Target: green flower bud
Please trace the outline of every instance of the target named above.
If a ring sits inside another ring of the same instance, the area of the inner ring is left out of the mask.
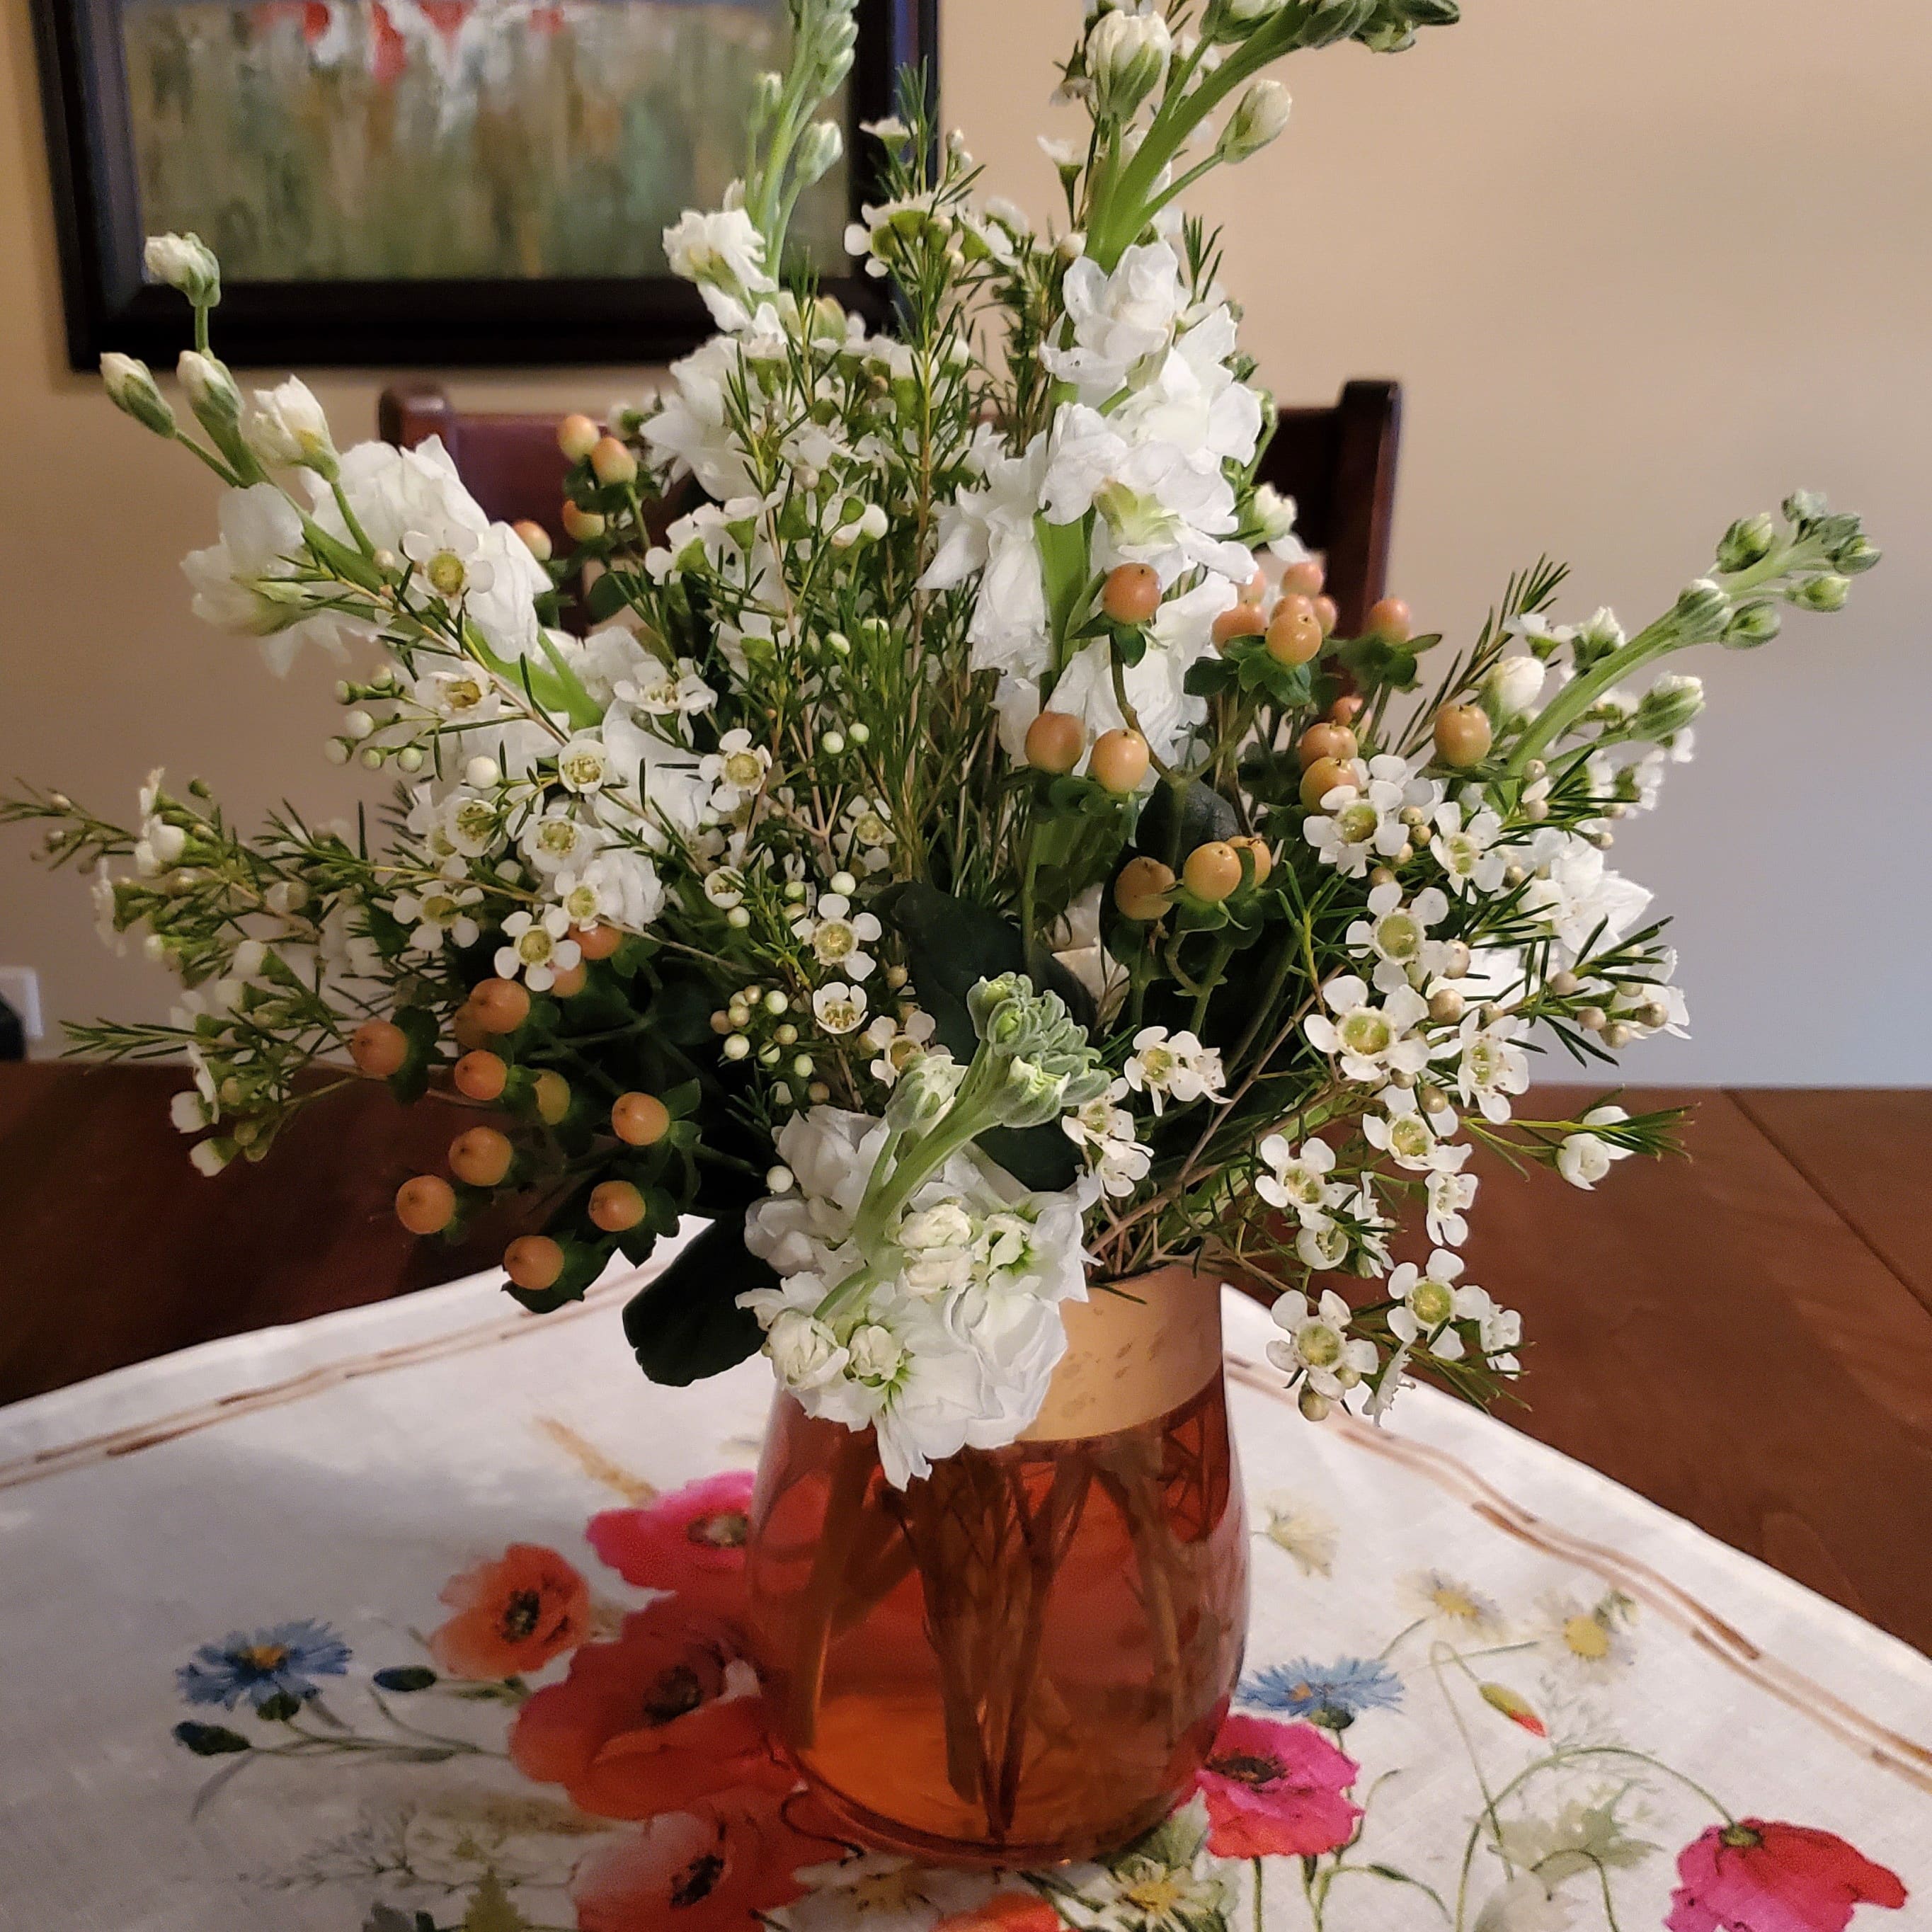
[[[1848,601],[1851,587],[1850,579],[1838,574],[1822,574],[1798,582],[1786,593],[1790,602],[1800,608],[1823,613],[1834,613],[1843,610]]]
[[[214,436],[236,429],[239,423],[242,404],[240,392],[227,368],[214,356],[191,350],[182,352],[176,374],[195,416]]]
[[[1774,603],[1758,601],[1743,606],[1736,612],[1721,640],[1728,647],[1736,649],[1756,648],[1772,640],[1780,633],[1783,616]]]
[[[1228,164],[1240,163],[1274,141],[1286,128],[1290,116],[1292,99],[1286,86],[1272,77],[1264,77],[1252,82],[1224,127],[1214,151],[1218,158]]]
[[[843,154],[843,136],[837,124],[822,120],[809,124],[800,136],[796,147],[794,166],[796,180],[801,186],[808,186],[824,177]]]
[[[1867,538],[1861,530],[1838,546],[1832,559],[1838,573],[1847,578],[1861,574],[1876,567],[1882,558],[1882,551]]]
[[[1802,536],[1826,510],[1826,498],[1816,493],[1801,490],[1793,493],[1783,504],[1783,513],[1786,519]]]
[[[1164,81],[1172,50],[1172,34],[1162,16],[1108,11],[1095,22],[1086,43],[1086,66],[1095,86],[1096,111],[1103,118],[1125,119]]]
[[[922,1054],[902,1073],[886,1106],[884,1117],[889,1126],[903,1132],[920,1133],[935,1123],[950,1107],[967,1072],[943,1048],[933,1048]]]
[[[1006,1083],[995,1102],[1002,1124],[1016,1130],[1042,1125],[1057,1120],[1066,1110],[1066,1081],[1022,1058],[1016,1058],[1009,1066]]]
[[[1700,579],[1688,586],[1678,599],[1674,614],[1678,623],[1690,635],[1690,641],[1714,640],[1723,634],[1733,608],[1730,597],[1719,586],[1707,579]]]
[[[115,406],[160,436],[172,437],[176,434],[176,419],[171,407],[160,394],[150,370],[144,362],[111,352],[100,358],[100,372],[109,398]]]
[[[215,254],[196,236],[191,232],[148,236],[145,244],[143,260],[146,272],[153,280],[179,290],[198,309],[216,306],[220,298],[220,266]]]
[[[1718,547],[1716,559],[1718,568],[1724,574],[1735,574],[1751,568],[1770,554],[1777,541],[1777,528],[1774,520],[1767,514],[1734,523]]]
[[[747,111],[749,130],[754,136],[764,134],[772,124],[782,98],[784,77],[778,72],[766,71],[757,76]]]
[[[1668,738],[1688,725],[1702,712],[1706,702],[1702,681],[1694,676],[1667,676],[1659,679],[1640,701],[1631,722],[1635,734],[1656,741]]]

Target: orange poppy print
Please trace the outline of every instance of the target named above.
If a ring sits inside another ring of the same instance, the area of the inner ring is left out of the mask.
[[[455,1612],[428,1640],[430,1652],[440,1668],[449,1676],[491,1682],[532,1673],[583,1642],[588,1632],[590,1592],[584,1577],[556,1552],[543,1546],[521,1543],[511,1546],[502,1556],[452,1577],[440,1592],[440,1600]]]

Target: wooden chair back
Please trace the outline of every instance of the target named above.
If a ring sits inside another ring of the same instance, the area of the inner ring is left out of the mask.
[[[1370,607],[1384,595],[1393,522],[1401,403],[1400,386],[1390,381],[1354,381],[1332,406],[1284,409],[1259,470],[1260,478],[1295,500],[1302,539],[1324,556],[1342,635],[1359,635]],[[458,412],[438,387],[386,389],[379,403],[379,430],[384,440],[404,448],[439,434],[467,487],[493,519],[538,522],[561,548],[567,547],[558,519],[567,463],[555,443],[555,418],[544,414]]]

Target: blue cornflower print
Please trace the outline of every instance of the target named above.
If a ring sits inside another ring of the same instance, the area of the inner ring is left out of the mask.
[[[219,1643],[202,1646],[176,1674],[181,1693],[190,1703],[235,1708],[245,1699],[259,1712],[279,1698],[303,1702],[319,1694],[317,1677],[344,1675],[352,1654],[348,1646],[326,1624],[305,1618],[249,1633],[235,1631]]]
[[[1324,1668],[1306,1660],[1270,1666],[1247,1681],[1241,1691],[1243,1702],[1309,1720],[1330,1730],[1344,1730],[1366,1711],[1399,1707],[1402,1689],[1397,1674],[1382,1659],[1346,1658]]]

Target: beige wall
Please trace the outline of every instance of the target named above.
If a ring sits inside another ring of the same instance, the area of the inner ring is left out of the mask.
[[[1697,1038],[1646,1046],[1628,1064],[1637,1079],[1864,1083],[1932,1082],[1927,836],[1932,818],[1932,664],[1916,616],[1932,599],[1926,540],[1932,483],[1931,10],[1919,0],[1466,0],[1466,23],[1393,62],[1344,47],[1294,64],[1297,118],[1280,146],[1223,182],[1208,211],[1228,223],[1229,274],[1265,374],[1285,395],[1314,399],[1354,374],[1402,376],[1410,405],[1396,556],[1398,584],[1431,626],[1468,626],[1514,567],[1546,549],[1577,566],[1576,602],[1644,618],[1702,568],[1724,524],[1804,484],[1864,511],[1889,560],[1843,620],[1810,621],[1755,657],[1708,653],[1700,667],[1713,695],[1700,763],[1675,776],[1664,814],[1624,836],[1618,856],[1676,914]],[[0,316],[1,774],[58,779],[110,810],[124,807],[150,764],[207,777],[242,812],[284,795],[318,811],[347,800],[353,784],[320,762],[328,676],[311,663],[277,686],[239,646],[190,620],[176,561],[211,530],[212,482],[124,422],[61,364],[52,251],[24,8],[12,8],[0,64],[0,254],[9,288]],[[1054,194],[1034,142],[1074,0],[947,0],[946,103],[998,188],[1044,214]],[[19,834],[0,844],[0,962],[38,964],[57,1012],[152,1012],[166,1002],[150,974],[100,949],[79,888],[29,868]],[[458,399],[593,404],[638,388],[637,371],[460,380]],[[377,377],[316,379],[342,435],[370,426]]]

